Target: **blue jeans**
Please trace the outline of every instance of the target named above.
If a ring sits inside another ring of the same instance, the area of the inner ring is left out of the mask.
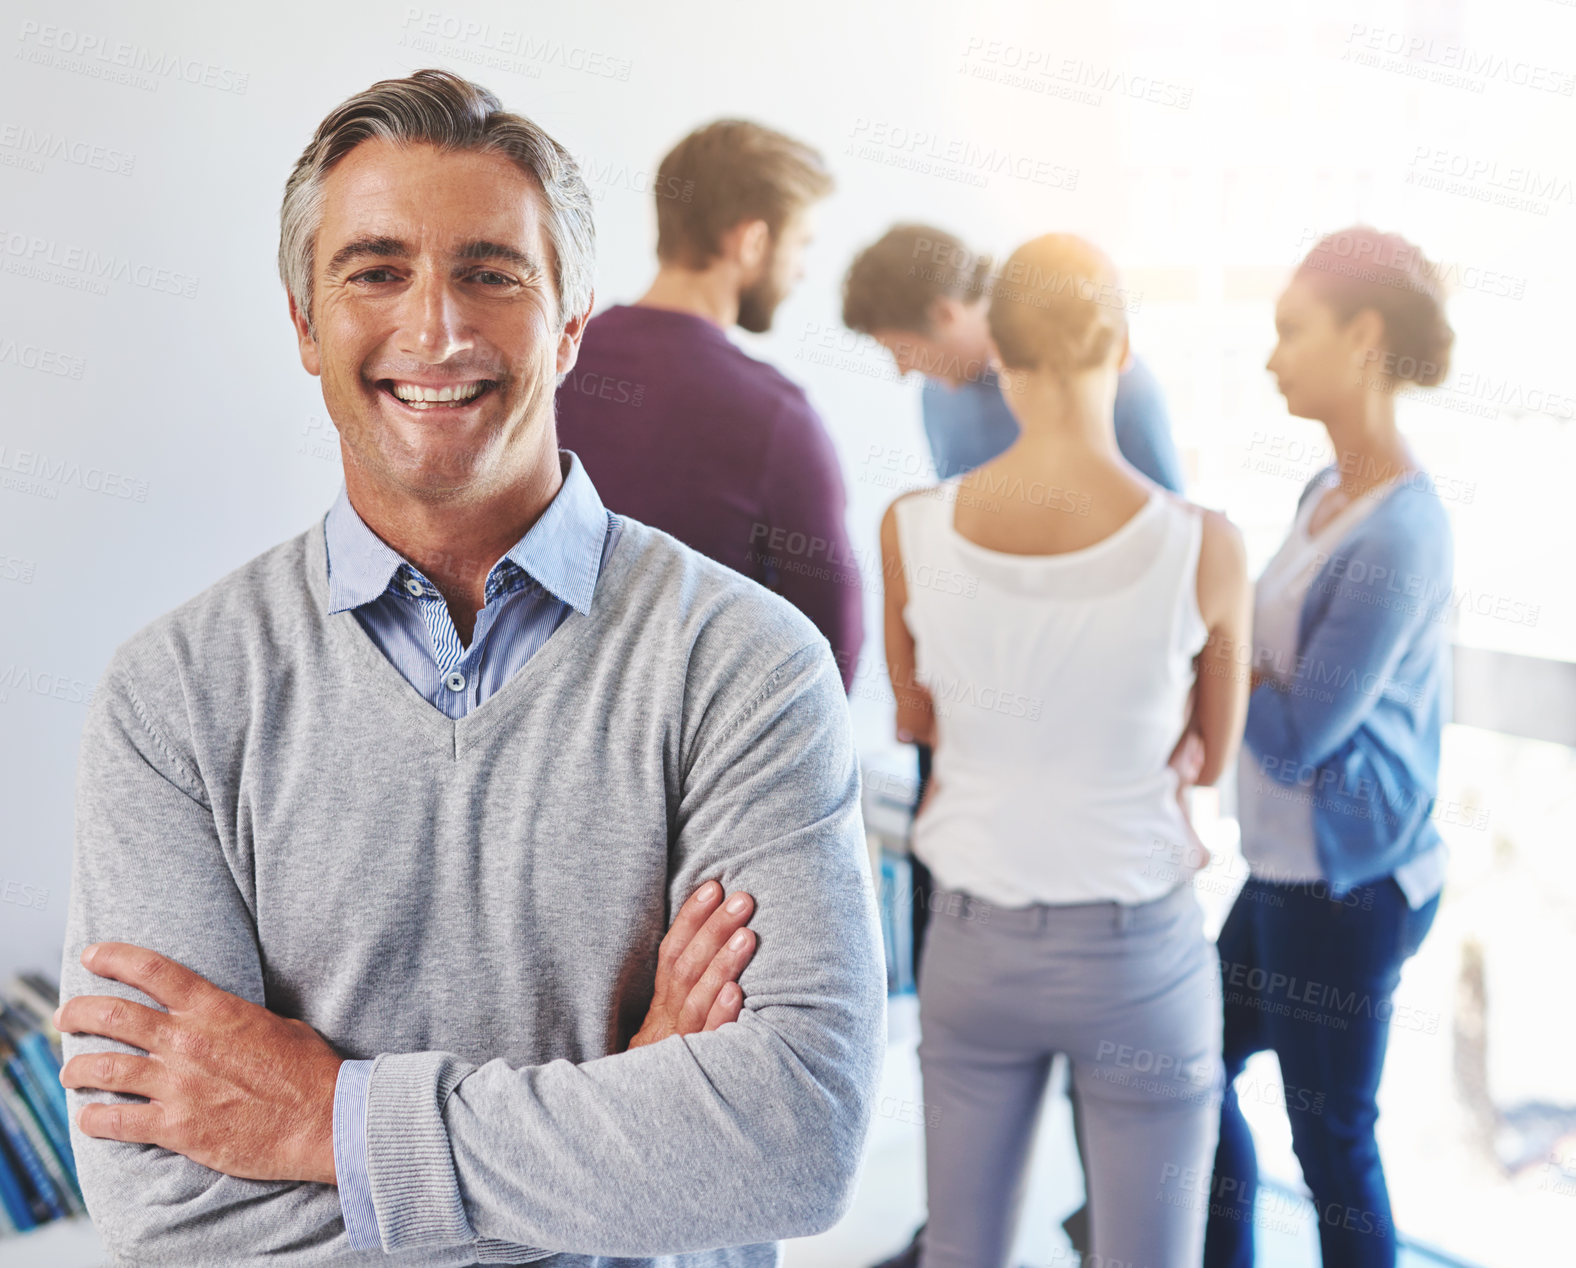
[[[1403,964],[1419,947],[1437,914],[1438,896],[1413,911],[1396,882],[1388,876],[1333,900],[1323,882],[1278,884],[1251,878],[1244,885],[1217,939],[1222,971],[1226,1091],[1212,1183],[1205,1268],[1251,1268],[1254,1261],[1253,1217],[1258,1174],[1253,1143],[1233,1083],[1252,1054],[1269,1048],[1278,1055],[1295,1150],[1317,1213],[1323,1263],[1329,1268],[1393,1268],[1396,1244],[1387,1189],[1375,1139],[1376,1099],[1392,1016],[1392,998]],[[1403,1016],[1398,1023],[1427,1026],[1428,1019]]]

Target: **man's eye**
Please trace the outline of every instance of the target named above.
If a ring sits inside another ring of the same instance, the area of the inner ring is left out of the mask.
[[[484,281],[494,285],[499,284],[505,285],[512,284],[513,278],[500,272],[489,270],[482,270],[472,276],[477,280]]]
[[[351,280],[358,281],[363,281],[375,283],[388,280],[392,277],[392,271],[386,268],[375,268],[364,271]]]

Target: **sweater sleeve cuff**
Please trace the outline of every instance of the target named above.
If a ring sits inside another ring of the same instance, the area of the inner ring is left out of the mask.
[[[372,1062],[367,1060],[347,1060],[341,1063],[336,1084],[333,1112],[333,1143],[336,1174],[342,1213],[351,1248],[356,1250],[379,1249],[381,1245],[367,1172],[366,1098]]]
[[[475,1068],[441,1051],[380,1055],[372,1061],[366,1103],[366,1160],[369,1186],[383,1249],[390,1252],[412,1248],[436,1248],[472,1243],[477,1239],[465,1213],[443,1114],[444,1105],[452,1089]]]
[[[1263,682],[1251,693],[1244,731],[1244,742],[1258,759],[1262,755],[1273,755],[1278,758],[1296,756],[1296,750],[1287,715],[1287,700],[1274,684]],[[1274,772],[1266,771],[1273,779]]]

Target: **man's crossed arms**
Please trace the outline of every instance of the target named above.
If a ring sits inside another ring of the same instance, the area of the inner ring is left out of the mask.
[[[84,948],[81,963],[93,973],[139,989],[167,1012],[113,996],[80,995],[66,1001],[54,1015],[61,1032],[96,1034],[144,1050],[145,1056],[108,1052],[79,1054],[66,1062],[59,1077],[66,1088],[90,1088],[145,1097],[147,1103],[91,1103],[82,1108],[76,1123],[87,1136],[158,1145],[217,1171],[243,1179],[337,1183],[333,1143],[333,1105],[341,1058],[312,1027],[222,990],[180,963],[147,948],[119,942],[99,942]],[[744,1001],[737,979],[754,955],[756,936],[746,925],[754,910],[753,897],[740,891],[722,903],[722,884],[709,880],[690,896],[660,944],[652,1003],[628,1049],[718,1028],[738,1019]]]

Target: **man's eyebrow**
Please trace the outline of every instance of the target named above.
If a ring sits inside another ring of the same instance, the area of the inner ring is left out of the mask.
[[[508,245],[485,240],[467,242],[456,251],[457,258],[469,260],[500,260],[528,273],[539,274],[544,271],[541,262],[533,256]]]
[[[386,236],[365,236],[353,240],[338,250],[329,261],[326,271],[329,276],[335,276],[348,264],[364,256],[383,258],[410,254],[410,247],[401,240]],[[508,245],[486,240],[473,240],[460,246],[455,254],[458,259],[475,261],[488,260],[502,261],[530,274],[540,274],[544,272],[542,264],[536,257]]]
[[[409,254],[409,246],[400,240],[386,236],[364,236],[353,240],[338,250],[329,261],[326,270],[327,275],[334,276],[352,261],[362,256],[387,257]]]

